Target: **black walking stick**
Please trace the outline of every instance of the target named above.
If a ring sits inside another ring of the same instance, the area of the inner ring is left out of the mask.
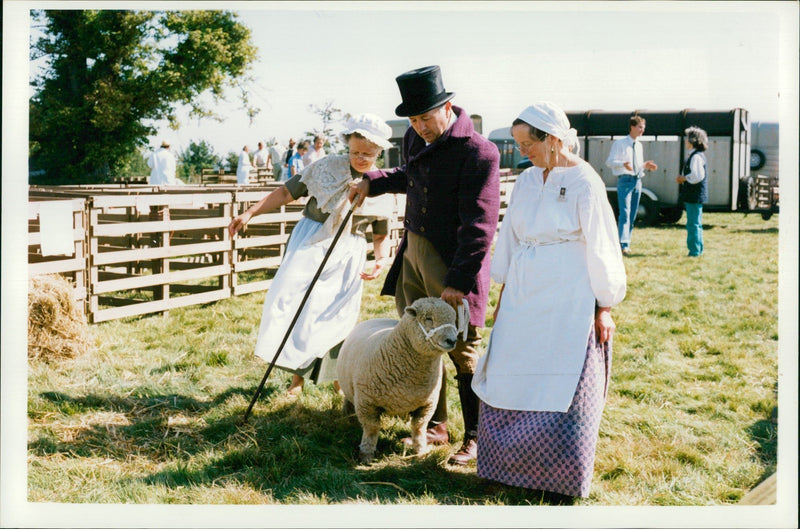
[[[241,422],[242,425],[246,422],[281,352],[287,341],[316,282],[320,276],[334,248],[355,208],[358,197],[356,195],[346,215],[332,241],[329,248],[324,257],[305,294],[296,313],[285,334],[257,389],[251,400],[247,410]]]

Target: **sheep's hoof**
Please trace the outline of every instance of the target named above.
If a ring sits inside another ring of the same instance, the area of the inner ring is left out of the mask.
[[[358,458],[360,463],[364,464],[368,464],[372,462],[374,458],[374,452],[372,453],[366,453],[362,451],[359,451],[359,453]]]
[[[428,444],[422,446],[416,447],[414,449],[417,455],[424,455],[428,453],[431,449],[430,445],[426,445]]]

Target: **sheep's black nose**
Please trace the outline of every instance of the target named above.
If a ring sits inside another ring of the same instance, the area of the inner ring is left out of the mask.
[[[449,347],[455,347],[456,341],[456,340],[448,338],[448,339],[445,340],[446,345]]]

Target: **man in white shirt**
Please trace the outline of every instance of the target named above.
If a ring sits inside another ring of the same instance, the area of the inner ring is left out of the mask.
[[[240,153],[237,168],[237,184],[249,184],[249,178],[252,167],[249,155],[249,148],[246,144]]]
[[[275,181],[282,181],[282,176],[284,172],[284,162],[287,149],[278,143],[276,143],[269,147],[269,154],[268,161],[273,173],[273,177]]]
[[[166,141],[162,141],[161,147],[150,155],[146,161],[151,170],[149,181],[149,185],[177,185],[178,183],[176,176],[176,161],[174,156],[170,150],[170,144]]]
[[[258,149],[254,156],[253,161],[256,169],[267,169],[268,161],[269,157],[269,153],[264,144],[265,143],[260,141],[258,144]]]
[[[640,199],[642,187],[642,179],[645,170],[652,171],[657,169],[657,165],[651,160],[643,161],[643,152],[641,143],[637,139],[644,133],[646,122],[643,117],[636,115],[630,117],[629,125],[630,131],[628,136],[614,141],[611,148],[606,164],[618,178],[617,191],[619,216],[618,221],[619,238],[623,255],[629,255],[631,238]]]

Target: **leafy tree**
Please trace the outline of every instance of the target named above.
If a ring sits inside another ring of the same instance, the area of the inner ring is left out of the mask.
[[[191,141],[187,149],[178,156],[179,167],[178,171],[180,176],[182,176],[189,180],[193,180],[202,174],[202,169],[207,168],[211,169],[219,167],[222,162],[221,157],[216,154],[211,144],[202,139],[199,143]]]
[[[251,118],[259,111],[247,103],[247,87],[250,83],[249,70],[258,52],[251,42],[250,30],[230,11],[47,10],[34,12],[33,19],[43,24],[43,35],[31,44],[31,59],[46,59],[46,65],[40,77],[32,80],[34,94],[30,102],[30,156],[32,169],[44,169],[47,183],[81,183],[106,181],[120,169],[124,160],[146,144],[147,138],[155,133],[155,122],[166,119],[174,130],[179,126],[177,110],[188,107],[190,117],[224,119],[212,110],[223,99],[227,87],[239,88],[244,108]]]
[[[113,176],[125,177],[147,177],[150,173],[150,169],[147,163],[145,156],[149,155],[150,153],[143,149],[137,148],[134,152],[120,159],[118,170],[114,174]]]
[[[238,166],[238,162],[240,154],[240,152],[233,151],[229,151],[225,157],[225,163],[229,172],[236,172]]]

